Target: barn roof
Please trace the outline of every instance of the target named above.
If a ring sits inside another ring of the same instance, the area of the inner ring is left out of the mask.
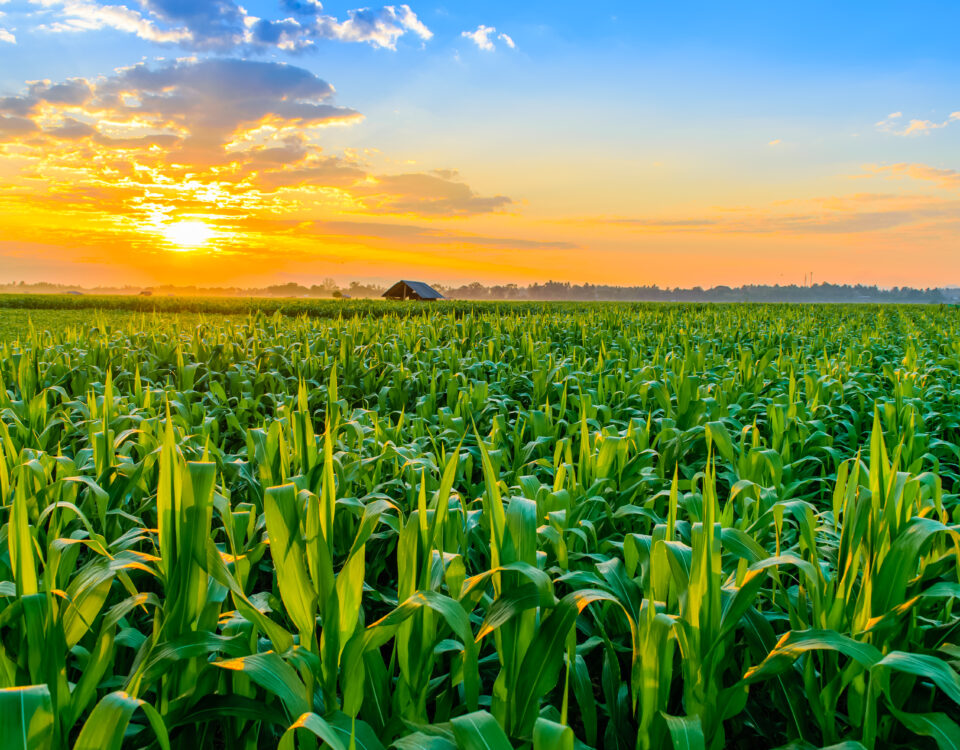
[[[382,296],[387,296],[399,284],[403,284],[407,286],[410,291],[414,293],[422,299],[443,299],[443,295],[424,282],[408,280],[401,280],[396,284]]]

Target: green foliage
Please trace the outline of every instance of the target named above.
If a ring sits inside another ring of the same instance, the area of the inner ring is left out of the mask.
[[[397,305],[384,302],[112,300],[83,297],[69,310],[0,313],[0,748],[294,748],[489,750],[726,748],[960,748],[960,502],[960,321],[955,310],[928,307],[620,305]]]

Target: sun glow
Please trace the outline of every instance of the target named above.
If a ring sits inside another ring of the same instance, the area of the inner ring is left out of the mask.
[[[205,245],[212,239],[218,235],[217,231],[203,222],[195,220],[186,220],[160,226],[159,230],[163,237],[172,245],[174,250],[183,252],[193,250]]]

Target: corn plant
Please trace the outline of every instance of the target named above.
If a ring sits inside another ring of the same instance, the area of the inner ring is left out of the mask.
[[[432,307],[301,302],[292,305],[187,299],[127,312],[109,298],[83,299],[89,308],[0,312],[0,748],[280,748],[502,750],[770,747],[960,748],[960,325],[955,310],[931,307],[471,304]]]

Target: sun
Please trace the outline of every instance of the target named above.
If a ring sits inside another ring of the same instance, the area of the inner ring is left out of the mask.
[[[186,251],[193,250],[202,246],[218,235],[217,231],[202,221],[194,220],[185,220],[159,226],[159,231],[168,242],[178,251]]]

